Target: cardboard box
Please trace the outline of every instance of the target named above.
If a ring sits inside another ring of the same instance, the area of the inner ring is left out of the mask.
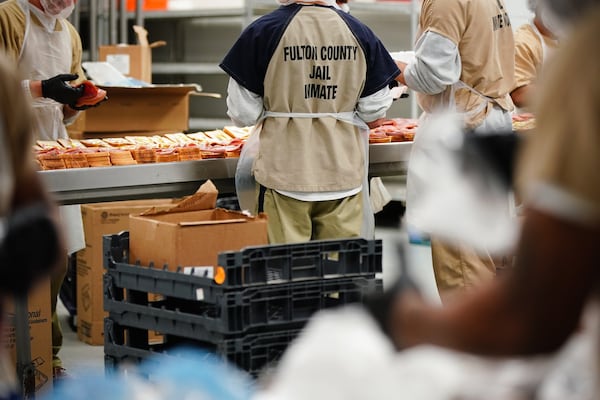
[[[104,271],[102,241],[103,235],[116,233],[129,229],[129,213],[140,213],[152,207],[171,207],[175,201],[171,199],[158,199],[154,200],[139,200],[85,204],[81,206],[86,245],[85,249],[77,252],[76,300],[77,304],[77,332],[79,340],[94,345],[104,345],[103,331],[105,314],[103,304],[103,277]]]
[[[34,287],[28,297],[28,312],[30,335],[30,350],[32,363],[34,367],[35,383],[35,392],[39,394],[51,390],[53,382],[52,358],[50,288],[50,281],[46,280]],[[6,323],[3,327],[2,332],[2,342],[3,350],[9,351],[15,366],[17,361],[16,357],[17,345],[16,341],[14,305],[9,298],[5,305],[7,314]]]
[[[253,217],[240,212],[215,208],[217,191],[212,182],[207,181],[196,194],[188,197],[169,210],[148,211],[139,215],[131,214],[129,227],[130,235],[130,262],[133,263],[139,260],[143,266],[153,262],[158,266],[167,264],[170,270],[174,270],[178,267],[216,267],[218,253],[225,251],[235,251],[247,246],[268,244],[267,233],[267,219],[265,215]]]
[[[181,84],[179,85],[157,85],[146,87],[131,87],[99,86],[107,91],[108,100],[97,107],[91,108],[81,113],[75,122],[68,127],[71,132],[118,132],[135,134],[135,132],[161,131],[184,132],[189,129],[189,95],[201,91],[200,86],[193,84]]]
[[[137,36],[138,44],[135,45],[125,44],[105,45],[99,46],[99,61],[105,61],[113,66],[126,77],[134,78],[147,83],[152,83],[152,49],[158,47],[166,45],[166,41],[158,41],[151,43],[148,42],[148,33],[142,26],[134,25],[133,28]]]
[[[137,79],[144,82],[152,83],[152,58],[151,47],[139,45],[117,44],[115,45],[105,45],[99,46],[99,61],[105,61],[109,63],[119,70],[125,76]]]
[[[69,136],[71,139],[75,139],[79,140],[84,139],[92,139],[115,138],[121,138],[130,134],[126,132],[86,132],[69,130]],[[134,136],[163,136],[170,133],[177,133],[182,131],[168,130],[161,130],[157,131],[146,131],[132,132],[131,135]]]

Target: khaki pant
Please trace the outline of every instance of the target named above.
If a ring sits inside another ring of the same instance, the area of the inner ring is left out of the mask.
[[[268,232],[269,242],[273,244],[307,242],[305,241],[356,237],[360,236],[363,217],[362,212],[362,192],[346,198],[328,201],[309,202],[297,200],[280,194],[274,190],[266,189],[264,196],[264,206],[263,211],[268,215]]]
[[[459,243],[451,244],[432,238],[431,243],[433,269],[438,290],[442,302],[445,303],[455,297],[485,282],[492,280],[496,274],[496,263],[489,254],[478,254],[474,250],[463,244]]]
[[[53,357],[52,361],[53,367],[62,367],[62,362],[58,356],[58,355],[63,343],[63,335],[59,319],[56,311],[59,294],[62,284],[67,272],[68,264],[66,262],[65,267],[55,271],[51,278],[51,315],[52,337],[52,351]]]

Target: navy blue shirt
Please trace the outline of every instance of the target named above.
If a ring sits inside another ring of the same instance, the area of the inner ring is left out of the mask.
[[[259,18],[246,28],[220,64],[221,68],[241,86],[264,98],[264,78],[271,58],[280,41],[282,36],[288,25],[303,5],[294,4],[287,6],[281,6],[276,10]],[[381,42],[369,28],[353,16],[340,10],[335,9],[345,22],[362,47],[366,58],[367,70],[365,85],[360,97],[366,97],[388,86],[401,72]]]

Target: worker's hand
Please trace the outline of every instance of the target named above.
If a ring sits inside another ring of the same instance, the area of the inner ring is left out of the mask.
[[[55,265],[59,257],[59,232],[47,206],[42,204],[29,205],[17,209],[0,224],[0,293],[24,294],[37,281],[47,276]]]
[[[79,75],[73,74],[60,74],[54,77],[41,81],[42,96],[48,98],[52,99],[62,104],[75,104],[79,98],[83,95],[83,87],[77,87],[71,86],[68,82],[77,79]]]

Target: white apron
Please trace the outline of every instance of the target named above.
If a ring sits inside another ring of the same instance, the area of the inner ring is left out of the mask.
[[[60,74],[71,73],[72,49],[72,40],[67,26],[64,21],[59,20],[62,25],[62,30],[49,32],[42,26],[31,23],[30,6],[27,0],[19,0],[19,4],[24,12],[26,20],[24,39],[19,58],[19,67],[22,74],[30,80],[44,80]],[[63,105],[51,99],[43,98],[37,98],[32,101],[33,129],[34,137],[39,140],[55,140],[59,138],[67,138],[68,136],[63,120]],[[60,215],[66,240],[68,255],[84,248],[85,244],[80,205],[59,206]]]
[[[256,182],[252,173],[253,164],[259,149],[260,138],[259,138],[263,120],[268,117],[301,118],[310,118],[333,117],[340,121],[352,124],[358,127],[363,141],[364,176],[362,186],[363,216],[363,221],[361,227],[361,236],[371,240],[374,236],[374,217],[369,196],[368,176],[369,158],[369,146],[368,142],[369,134],[369,129],[365,122],[358,117],[355,112],[329,113],[286,113],[265,111],[258,121],[243,147],[238,162],[236,170],[235,179],[236,191],[241,208],[245,210],[256,210]]]
[[[455,220],[461,216],[456,213],[457,209],[450,208],[454,204],[448,204],[443,209],[456,211],[450,215],[445,215],[440,207],[436,207],[438,198],[459,199],[460,189],[446,187],[449,178],[459,174],[456,157],[462,146],[462,137],[465,119],[478,115],[493,100],[460,81],[452,86],[445,110],[439,110],[439,114],[445,115],[444,119],[434,119],[427,113],[423,114],[419,122],[421,135],[417,132],[411,151],[407,174],[407,204],[405,219],[409,228],[414,234],[426,237],[431,233],[449,232],[453,229],[460,229],[468,224],[472,227],[468,232],[475,232],[484,223],[498,228],[502,234],[495,235],[490,228],[490,236],[474,234],[469,235],[469,242],[490,243],[490,247],[506,247],[512,244],[515,236],[511,225],[505,225],[506,218],[495,212],[499,203],[506,205],[501,209],[511,210],[512,193],[494,203],[482,203],[480,215],[489,216],[485,221]],[[511,133],[511,115],[507,112],[497,119],[489,121],[490,113],[482,124],[474,129],[473,134],[482,135],[493,133]],[[479,106],[469,111],[457,111],[453,92],[460,88],[468,89],[485,100]],[[489,238],[502,237],[497,244]],[[462,186],[464,191],[470,188]],[[456,239],[462,235],[457,233]],[[465,201],[472,199],[464,197]],[[437,191],[437,198],[433,197]],[[476,247],[488,247],[482,245]]]
[[[546,62],[548,58],[549,52],[548,46],[547,46],[543,36],[535,24],[536,23],[530,22],[530,26],[531,25],[534,32],[540,41],[542,46],[542,65]]]

